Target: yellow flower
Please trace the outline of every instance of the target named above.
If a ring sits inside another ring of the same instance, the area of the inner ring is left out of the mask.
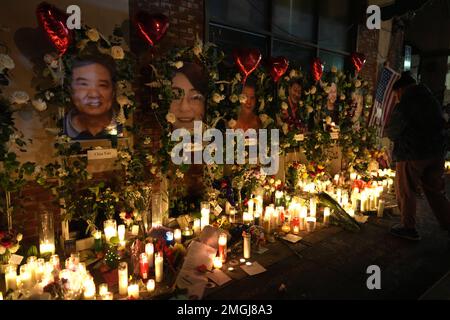
[[[172,124],[176,122],[176,118],[174,114],[169,112],[166,116],[166,120],[170,123]]]
[[[100,36],[97,30],[95,29],[91,29],[87,31],[86,34],[89,39],[90,40],[96,42],[100,39]]]
[[[355,87],[357,88],[361,87],[361,81],[360,80],[356,80],[355,83]]]
[[[288,110],[288,106],[289,107],[287,103],[286,102],[282,102],[281,108],[284,110]]]

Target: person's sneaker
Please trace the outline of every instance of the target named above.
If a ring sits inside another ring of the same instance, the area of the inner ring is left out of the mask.
[[[390,233],[393,235],[402,238],[414,241],[418,241],[421,240],[421,237],[416,229],[414,229],[406,228],[401,225],[395,225],[391,228]]]

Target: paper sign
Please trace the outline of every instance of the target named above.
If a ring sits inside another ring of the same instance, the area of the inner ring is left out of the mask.
[[[220,205],[217,205],[214,209],[214,213],[216,216],[220,215],[220,214],[223,210]]]
[[[294,136],[294,140],[297,141],[303,141],[304,139],[304,135],[302,134],[297,134]]]
[[[257,262],[253,262],[252,265],[242,265],[241,268],[243,270],[249,275],[251,276],[262,273],[266,271],[266,269]]]
[[[110,159],[117,158],[117,149],[100,149],[96,150],[88,150],[87,154],[88,158],[88,160]]]
[[[18,255],[14,254],[12,254],[9,260],[9,264],[18,265],[20,265],[23,259],[23,256]]]
[[[303,238],[292,234],[288,234],[285,236],[281,238],[283,239],[290,242],[295,243],[296,243],[302,239]]]
[[[232,280],[231,278],[222,271],[217,269],[214,269],[211,273],[207,273],[206,276],[213,281],[219,286],[221,286],[226,283]]]

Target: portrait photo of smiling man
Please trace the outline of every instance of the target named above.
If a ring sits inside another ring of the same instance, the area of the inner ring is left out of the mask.
[[[116,122],[115,117],[117,113],[115,102],[115,87],[116,85],[114,61],[108,56],[88,56],[81,59],[75,60],[72,67],[70,81],[70,90],[72,106],[67,113],[64,119],[64,134],[75,140],[85,140],[108,139],[115,136],[122,137],[122,126]]]

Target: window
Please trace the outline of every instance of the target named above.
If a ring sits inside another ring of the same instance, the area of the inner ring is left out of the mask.
[[[335,65],[338,69],[343,69],[350,53],[354,48],[357,23],[352,20],[352,12],[357,0],[210,0],[206,0],[208,22],[209,40],[217,44],[228,55],[235,48],[244,46],[258,48],[265,57],[272,56],[284,56],[289,59],[291,64],[309,68],[311,60],[318,55],[324,62],[326,70]]]

